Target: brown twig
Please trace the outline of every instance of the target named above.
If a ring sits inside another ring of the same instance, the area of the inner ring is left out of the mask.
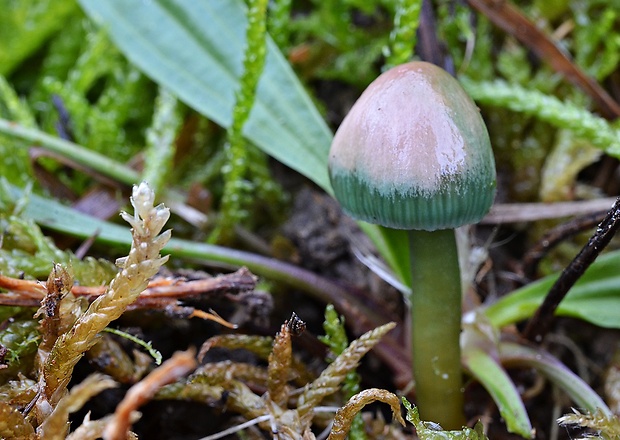
[[[489,214],[482,219],[481,224],[499,224],[529,222],[547,219],[552,219],[604,212],[615,202],[615,198],[603,198],[594,200],[567,202],[543,203],[527,203],[497,204],[493,205]]]
[[[253,290],[256,284],[257,278],[244,267],[233,273],[221,275],[215,277],[188,281],[171,278],[157,278],[151,281],[146,289],[140,295],[133,308],[152,308],[158,299],[176,300],[201,297],[207,295],[213,295],[223,293],[234,293],[245,292]],[[0,275],[0,288],[9,291],[0,295],[0,305],[17,305],[25,307],[38,307],[47,292],[46,287],[38,281],[18,279]],[[73,286],[71,292],[76,296],[86,297],[91,302],[106,291],[106,286]]]
[[[200,318],[204,320],[210,320],[216,322],[225,327],[235,329],[238,327],[236,325],[232,324],[225,320],[220,316],[216,313],[212,311],[211,312],[207,312],[200,310],[193,310],[188,317],[195,317]]]
[[[572,219],[553,228],[546,232],[540,240],[523,255],[522,262],[522,272],[524,277],[531,280],[535,277],[537,268],[539,263],[553,247],[570,237],[580,233],[595,226],[601,222],[604,212],[596,212],[582,216]]]
[[[147,288],[127,310],[146,309],[159,310],[175,318],[196,318],[211,320],[229,328],[237,328],[232,324],[213,312],[207,312],[190,307],[180,305],[179,301],[219,294],[235,294],[249,292],[253,290],[256,284],[257,278],[246,269],[242,268],[233,273],[214,277],[188,281],[171,278],[157,278],[152,280]],[[7,305],[25,307],[39,307],[42,300],[46,297],[47,289],[43,284],[37,281],[18,279],[0,275],[0,288],[9,291],[0,294],[0,305]],[[91,302],[106,291],[106,286],[74,286],[71,290],[72,294],[86,298]]]
[[[132,414],[142,405],[152,399],[156,392],[163,386],[173,382],[189,373],[195,369],[197,365],[193,351],[187,351],[185,352],[177,352],[172,357],[150,373],[147,377],[130,388],[123,400],[119,403],[112,419],[109,423],[104,432],[103,438],[106,440],[125,440],[131,424]]]
[[[545,334],[550,330],[555,311],[560,303],[574,284],[578,280],[606,246],[620,227],[620,197],[597,228],[594,234],[578,254],[564,270],[551,288],[543,302],[527,325],[523,333],[523,337],[531,341],[540,342]]]

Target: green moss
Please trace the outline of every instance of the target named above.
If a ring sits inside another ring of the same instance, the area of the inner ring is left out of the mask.
[[[46,42],[49,37],[62,28],[69,21],[79,13],[77,3],[72,0],[23,0],[17,1],[5,0],[0,3],[0,9],[2,13],[2,24],[0,28],[0,74],[6,75],[12,72],[21,62],[40,48]]]

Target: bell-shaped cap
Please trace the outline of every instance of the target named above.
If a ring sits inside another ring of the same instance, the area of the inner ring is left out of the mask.
[[[453,228],[477,222],[488,212],[493,201],[496,183],[495,165],[487,129],[477,107],[455,79],[441,68],[425,62],[412,62],[392,68],[379,76],[364,92],[352,108],[338,129],[331,146],[329,161],[329,173],[335,195],[347,213],[357,219],[394,228],[432,230]]]

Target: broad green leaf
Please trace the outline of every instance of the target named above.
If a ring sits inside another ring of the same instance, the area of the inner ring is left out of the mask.
[[[148,76],[177,95],[182,101],[224,127],[230,126],[235,91],[241,74],[246,22],[245,7],[242,0],[154,0],[146,2],[135,0],[79,0],[87,14],[107,30],[115,44],[130,60]],[[332,134],[293,71],[270,37],[264,73],[259,82],[255,104],[244,131],[247,138],[268,154],[312,180],[328,192],[332,193],[327,173],[327,158]]]
[[[599,257],[572,288],[557,309],[556,315],[578,318],[602,327],[613,328],[620,328],[620,272],[620,251],[614,251]],[[487,307],[484,312],[495,327],[499,328],[531,317],[559,275],[555,274],[542,279],[517,290],[503,297],[495,303]]]

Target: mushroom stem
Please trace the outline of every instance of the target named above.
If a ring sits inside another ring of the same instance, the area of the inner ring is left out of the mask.
[[[453,229],[431,231],[409,230],[412,283],[412,294],[410,300],[413,368],[418,408],[422,419],[438,423],[445,429],[461,429],[465,422],[463,411],[462,371],[459,340],[461,329],[461,285],[455,233]]]

